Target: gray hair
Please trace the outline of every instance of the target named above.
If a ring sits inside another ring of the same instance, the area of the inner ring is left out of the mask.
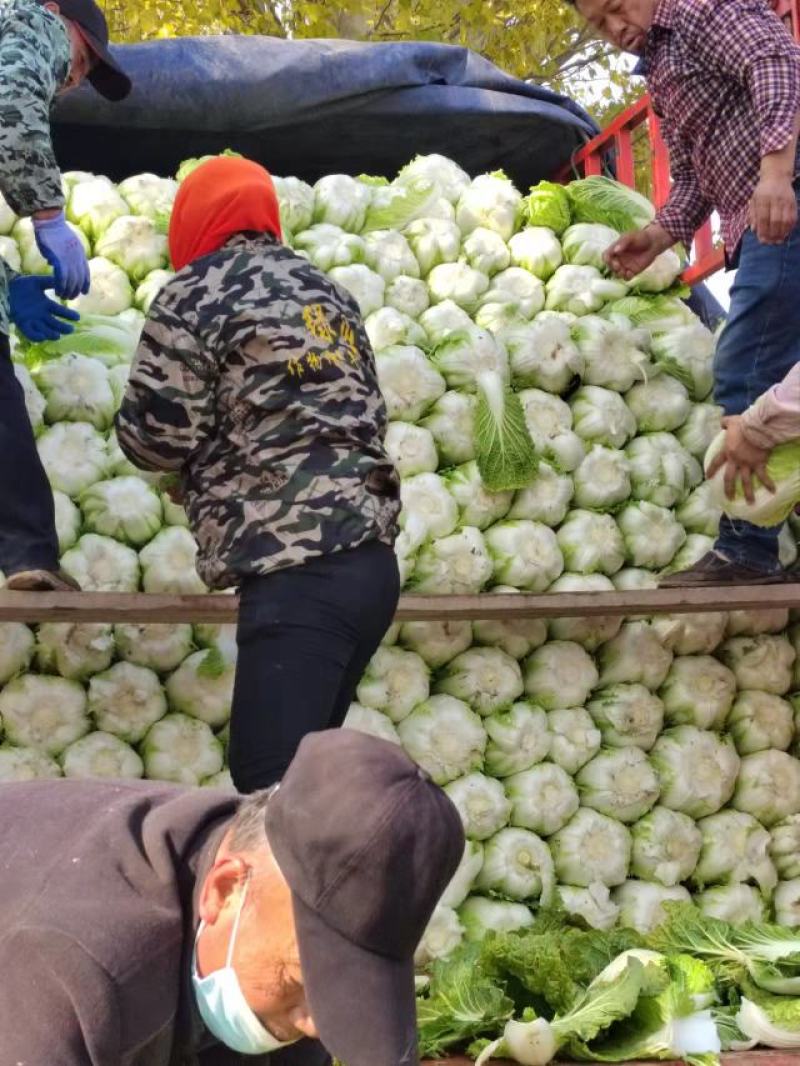
[[[235,851],[252,851],[260,849],[268,844],[265,826],[265,814],[268,803],[277,786],[268,789],[257,791],[248,796],[241,805],[231,824],[231,831],[230,848]]]

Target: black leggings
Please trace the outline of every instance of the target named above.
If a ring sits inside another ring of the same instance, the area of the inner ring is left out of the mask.
[[[58,547],[55,525],[53,495],[37,451],[24,400],[24,393],[14,373],[7,335],[0,335],[0,477],[0,567],[7,575],[29,569],[55,570],[58,565]]]
[[[399,595],[399,573],[392,548],[373,540],[355,549],[316,558],[302,565],[243,581],[237,636],[239,650],[231,721],[230,768],[237,790],[247,793],[279,782],[305,734],[342,725],[361,676],[393,619]]]

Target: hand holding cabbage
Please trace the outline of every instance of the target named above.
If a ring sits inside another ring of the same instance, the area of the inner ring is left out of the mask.
[[[773,525],[782,521],[800,499],[800,364],[796,364],[783,380],[758,399],[744,414],[723,420],[725,433],[712,442],[706,460],[706,473],[711,482],[717,503],[735,517],[744,517],[756,524]],[[741,479],[741,491],[736,487]]]
[[[718,471],[723,470],[724,495],[729,500],[734,500],[736,496],[737,481],[741,481],[741,489],[747,503],[754,506],[755,500],[754,476],[771,493],[775,493],[775,485],[767,470],[767,463],[771,450],[759,447],[748,440],[743,431],[741,416],[731,416],[723,419],[722,423],[725,433],[723,445],[713,456],[707,468],[707,476],[712,479]]]
[[[659,254],[672,247],[675,239],[658,223],[651,223],[643,229],[625,233],[605,252],[604,259],[613,272],[626,280],[630,280],[648,268]]]

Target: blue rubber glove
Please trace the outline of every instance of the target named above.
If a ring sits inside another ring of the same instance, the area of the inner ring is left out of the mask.
[[[80,316],[77,311],[63,306],[45,295],[45,290],[53,288],[53,279],[49,276],[17,276],[10,282],[9,289],[10,316],[12,321],[29,340],[36,342],[51,340],[57,340],[60,336],[74,332],[74,326],[70,324],[79,320]]]
[[[90,275],[86,254],[80,240],[67,223],[63,211],[49,219],[34,219],[33,223],[36,242],[40,252],[54,270],[56,294],[61,298],[72,299],[89,291]]]

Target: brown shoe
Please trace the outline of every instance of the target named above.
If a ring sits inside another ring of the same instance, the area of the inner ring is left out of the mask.
[[[790,579],[782,568],[776,571],[763,571],[725,558],[713,550],[708,552],[689,569],[668,575],[659,581],[659,588],[675,588],[726,585],[754,585],[781,584]]]
[[[36,569],[15,572],[7,578],[5,587],[10,591],[41,591],[66,592],[81,591],[80,585],[69,575],[61,569],[53,571],[41,569]]]

